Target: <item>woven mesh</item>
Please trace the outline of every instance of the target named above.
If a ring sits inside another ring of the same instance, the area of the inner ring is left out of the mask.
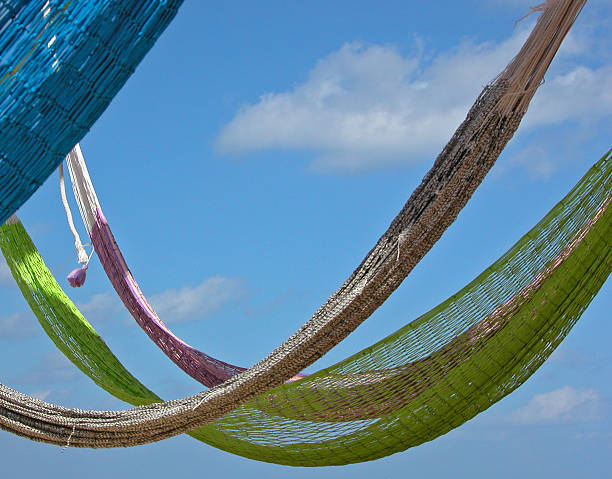
[[[87,411],[67,408],[35,399],[0,384],[0,427],[29,438],[56,444],[69,444],[76,447],[122,447],[160,440],[207,424],[292,377],[337,344],[374,312],[398,286],[456,218],[516,130],[537,87],[560,45],[584,5],[584,0],[550,0],[520,52],[494,82],[486,87],[427,175],[375,246],[348,279],[300,329],[259,363],[212,389],[187,398],[121,411]],[[361,460],[376,457],[381,451],[361,455]],[[224,446],[218,435],[210,440]],[[346,460],[339,453],[334,461]],[[310,448],[306,446],[300,449],[304,455]],[[254,442],[243,453],[248,455]],[[309,429],[303,420],[303,430]]]
[[[99,0],[41,0],[35,1],[9,0],[0,3],[0,223],[4,222],[40,185],[95,122],[176,13],[182,0],[103,1]]]
[[[215,358],[191,346],[171,332],[159,317],[144,295],[127,265],[104,214],[92,182],[79,145],[76,145],[66,158],[74,193],[82,218],[101,263],[111,283],[127,309],[139,325],[161,350],[186,373],[204,385],[210,387],[220,384],[232,376],[246,369]]]
[[[546,359],[573,326],[612,270],[612,209],[612,151],[602,158],[551,212],[502,257],[456,295],[388,337],[349,358],[306,379],[281,386],[212,423],[190,433],[194,437],[224,450],[259,460],[300,466],[339,465],[378,458],[429,441],[466,421],[521,385]],[[45,266],[20,223],[0,227],[0,245],[20,287],[44,329],[65,355],[102,387],[115,396],[137,405],[159,399],[126,371],[62,291]]]

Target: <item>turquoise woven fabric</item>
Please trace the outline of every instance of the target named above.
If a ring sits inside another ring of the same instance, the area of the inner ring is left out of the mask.
[[[96,121],[174,16],[183,0],[46,0],[34,1],[12,0],[0,3],[0,224],[19,208],[34,192]]]

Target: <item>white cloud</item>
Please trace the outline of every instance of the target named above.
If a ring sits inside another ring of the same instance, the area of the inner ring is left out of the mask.
[[[51,392],[51,390],[47,389],[49,390],[37,391],[30,394],[33,397],[43,401],[48,397]]]
[[[577,390],[567,385],[561,388],[548,393],[535,395],[525,406],[515,411],[511,416],[512,421],[519,424],[533,424],[579,422],[586,422],[599,419],[603,413],[603,400],[599,393],[593,389]]]
[[[559,143],[553,144],[545,139],[539,139],[538,141],[532,142],[525,147],[514,151],[505,167],[519,166],[525,169],[533,180],[542,179],[546,180],[550,177],[556,168],[555,160],[558,160],[558,156],[551,155],[551,153]],[[498,167],[503,169],[503,166]]]
[[[220,132],[216,145],[221,154],[236,155],[264,149],[304,149],[316,152],[316,158],[311,166],[317,169],[347,172],[377,168],[393,164],[431,160],[441,149],[461,121],[483,85],[493,78],[519,49],[528,33],[527,25],[521,24],[511,37],[500,43],[487,42],[478,44],[467,40],[452,50],[435,55],[432,60],[422,53],[403,55],[393,46],[348,43],[318,62],[304,81],[291,91],[262,95],[257,102],[244,106]],[[538,91],[527,115],[523,128],[533,128],[568,121],[598,121],[612,114],[612,65],[589,66],[581,63],[579,55],[588,53],[589,31],[585,29],[580,35],[569,34],[559,54],[556,66],[549,72],[545,86]]]
[[[54,352],[45,355],[40,362],[29,369],[18,377],[17,381],[23,384],[32,384],[36,385],[41,384],[59,383],[71,381],[78,376],[78,369],[62,354],[58,352]]]
[[[4,258],[0,258],[0,286],[7,286],[16,285],[12,275],[10,270]]]
[[[38,330],[35,319],[32,314],[24,313],[16,313],[5,317],[0,318],[0,338],[22,338],[35,336]]]
[[[178,290],[170,289],[151,297],[150,302],[162,320],[167,323],[188,321],[200,319],[222,307],[226,303],[242,295],[244,291],[240,279],[217,276],[206,279],[198,286],[185,286]]]
[[[123,305],[114,291],[111,293],[98,293],[93,295],[90,300],[85,303],[77,303],[76,305],[86,319],[91,322],[94,322],[107,319],[115,313],[121,310]]]
[[[592,121],[607,115],[612,116],[612,64],[598,68],[589,68],[583,65],[579,65],[566,72],[552,77],[535,97],[525,120],[524,127],[528,128],[540,125],[558,124],[565,121],[579,118],[585,121]]]

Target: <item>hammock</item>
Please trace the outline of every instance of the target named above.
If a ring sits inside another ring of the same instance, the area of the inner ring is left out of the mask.
[[[194,438],[253,459],[303,466],[342,464],[378,458],[430,440],[476,415],[520,385],[538,368],[564,338],[612,269],[612,210],[612,149],[589,171],[577,186],[535,227],[493,265],[453,297],[390,336],[351,357],[302,381],[287,384],[259,397],[230,414],[190,433]],[[126,370],[66,296],[52,277],[20,223],[15,220],[0,228],[0,245],[16,280],[46,332],[66,356],[98,384],[112,394],[135,405],[160,400]],[[319,422],[325,413],[330,421],[343,417],[342,422]],[[372,417],[377,408],[377,421],[365,420],[364,412]],[[449,341],[438,347],[429,340]],[[385,377],[382,381],[367,379]]]
[[[129,268],[116,242],[109,225],[104,215],[92,183],[78,143],[67,156],[66,161],[70,174],[74,192],[81,215],[95,250],[106,273],[113,286],[126,307],[139,325],[163,352],[184,371],[205,386],[210,387],[217,385],[245,369],[216,359],[194,348],[173,334],[161,320],[140,289]]]
[[[97,0],[8,0],[0,3],[0,127],[2,141],[0,145],[0,223],[4,222],[37,189],[99,117],[176,13],[182,0],[103,1]]]
[[[212,389],[187,398],[121,411],[87,411],[66,408],[34,399],[0,384],[0,427],[35,440],[78,447],[120,447],[155,441],[197,428],[230,412],[240,405],[282,383],[313,362],[344,338],[372,313],[399,285],[409,272],[455,219],[515,131],[561,42],[584,5],[584,0],[557,0],[548,2],[534,29],[519,53],[493,83],[485,88],[466,118],[437,159],[433,167],[378,242],[351,276],[295,334],[259,363]],[[325,446],[327,441],[319,440],[312,448]],[[224,446],[221,438],[216,436],[215,445]],[[438,339],[432,336],[430,343],[438,344]],[[341,461],[344,454],[339,454],[335,460]],[[381,439],[380,444],[385,444],[389,439]],[[310,429],[304,426],[303,433]]]
[[[94,248],[111,283],[127,309],[139,325],[168,357],[191,377],[208,387],[216,386],[246,368],[241,367],[218,360],[191,346],[171,332],[159,317],[144,295],[127,265],[104,214],[89,174],[80,146],[77,144],[65,159],[70,175],[74,194],[84,223]],[[83,262],[87,261],[87,256],[82,252]]]
[[[308,385],[309,390],[316,388],[317,402],[327,405],[323,410],[296,409],[295,402],[289,406],[283,406],[286,399],[269,396],[264,404],[259,405],[261,410],[291,418],[315,421],[336,421],[359,420],[375,418],[404,406],[407,399],[418,394],[429,385],[422,377],[422,371],[431,369],[431,365],[446,358],[450,354],[457,356],[460,351],[468,354],[480,342],[493,335],[503,323],[506,307],[495,311],[439,350],[410,364],[388,369],[367,371],[355,374],[329,376]],[[229,377],[245,369],[219,361],[189,346],[170,332],[156,314],[145,298],[128,268],[118,247],[103,213],[79,145],[76,145],[67,157],[66,162],[69,169],[75,196],[84,223],[89,233],[94,247],[108,276],[123,302],[142,328],[166,354],[171,359],[192,377],[209,387],[219,384]],[[538,287],[535,279],[512,298],[511,305],[522,300]],[[421,377],[419,384],[413,382],[415,373]]]

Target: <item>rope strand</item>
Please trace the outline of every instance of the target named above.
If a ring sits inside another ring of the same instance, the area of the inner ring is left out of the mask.
[[[66,215],[69,227],[74,237],[74,244],[77,252],[79,264],[87,265],[91,257],[92,256],[87,254],[84,248],[79,235],[74,225],[73,219],[70,207],[67,200],[65,187],[65,183],[63,169],[63,164],[60,164],[58,168],[59,173],[60,193],[61,198]]]

